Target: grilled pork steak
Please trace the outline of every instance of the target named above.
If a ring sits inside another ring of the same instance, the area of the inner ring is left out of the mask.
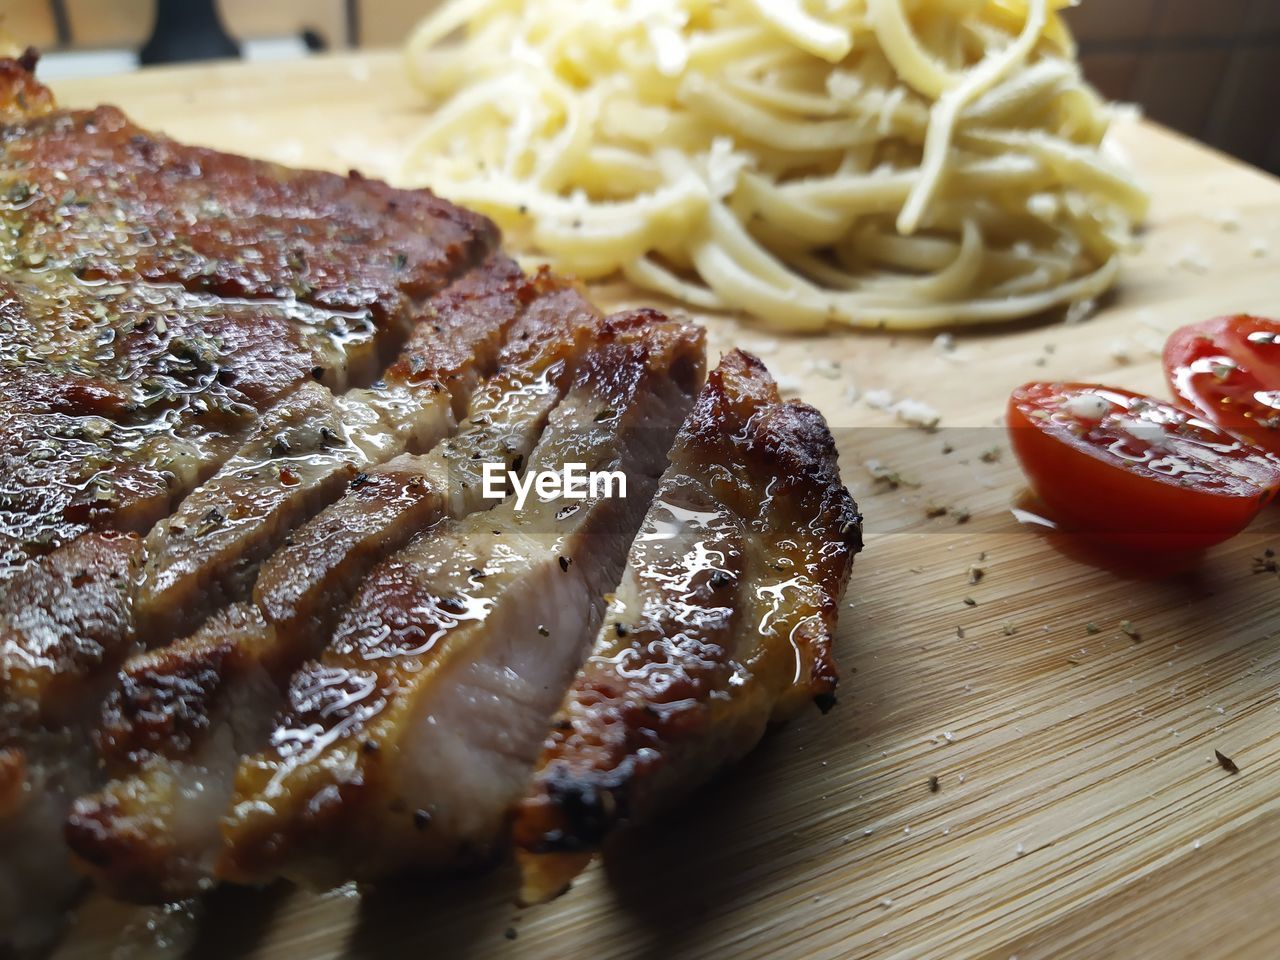
[[[456,390],[474,389],[459,405],[469,412],[457,434],[427,455],[400,457],[354,478],[346,494],[302,527],[265,564],[254,594],[254,608],[238,604],[215,616],[192,636],[132,660],[124,668],[121,687],[108,701],[101,730],[110,782],[75,805],[67,826],[72,849],[106,888],[134,899],[161,900],[190,895],[207,883],[220,842],[219,825],[241,755],[267,746],[270,723],[292,672],[306,659],[319,653],[346,601],[373,564],[406,544],[410,537],[445,515],[461,517],[485,506],[480,483],[469,483],[478,457],[506,464],[525,459],[581,364],[597,350],[603,321],[572,287],[544,276],[526,281],[512,265],[487,280],[488,295],[456,304],[455,314],[472,313],[468,327],[480,330],[495,317],[509,318],[507,343],[497,352],[494,375],[480,383],[461,375],[432,377],[425,355],[412,364],[423,382],[455,381]],[[465,343],[461,330],[451,344]]]
[[[273,165],[178,144],[135,127],[117,110],[60,111],[23,61],[0,60],[0,954],[36,948],[76,886],[70,859],[111,894],[147,900],[192,896],[220,879],[254,883],[284,876],[316,884],[484,862],[507,844],[512,811],[532,897],[561,886],[614,823],[644,815],[755,743],[764,724],[832,691],[830,632],[858,530],[822,420],[806,406],[781,403],[759,363],[735,354],[726,360],[666,456],[704,376],[702,332],[647,310],[603,319],[572,285],[544,272],[529,278],[498,250],[490,222],[422,191]],[[484,491],[486,463],[522,478],[576,464],[625,476],[626,494],[594,488],[581,499]],[[660,498],[628,560],[626,553],[664,472]],[[625,562],[629,570],[603,634],[596,632]],[[620,674],[623,661],[650,678]]]
[[[714,371],[679,437],[596,643],[553,722],[529,793],[518,809],[513,831],[524,875],[523,900],[536,903],[563,891],[616,824],[647,817],[753,748],[769,722],[788,718],[808,700],[825,709],[833,702],[836,673],[831,648],[838,604],[861,541],[860,517],[839,476],[834,445],[819,412],[799,402],[779,403],[776,387],[759,361],[735,350]]]
[[[341,620],[324,654],[298,671],[291,682],[287,708],[266,750],[244,762],[238,776],[220,874],[236,880],[264,880],[281,874],[322,886],[350,876],[368,878],[484,860],[501,842],[506,809],[519,797],[549,720],[589,641],[664,461],[664,453],[702,378],[702,338],[696,329],[644,313],[611,319],[601,331],[602,346],[591,356],[533,453],[529,469],[537,472],[579,461],[589,470],[621,470],[627,477],[626,497],[608,497],[599,489],[580,500],[552,496],[518,508],[512,500],[461,521],[445,521],[372,570]]]

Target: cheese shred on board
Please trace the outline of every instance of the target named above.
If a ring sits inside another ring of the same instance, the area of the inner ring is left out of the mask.
[[[411,74],[435,108],[408,151],[406,178],[484,212],[558,268],[591,280],[617,274],[697,308],[742,310],[784,330],[814,330],[837,324],[905,330],[1009,320],[1096,297],[1115,282],[1120,259],[1147,210],[1147,194],[1103,143],[1114,112],[1084,80],[1055,0],[453,0],[422,22],[407,45]]]

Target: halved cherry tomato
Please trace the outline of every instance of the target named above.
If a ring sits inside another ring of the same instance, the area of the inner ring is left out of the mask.
[[[1011,444],[1035,492],[1062,526],[1132,550],[1187,550],[1205,548],[1239,534],[1280,489],[1280,458],[1252,447],[1193,414],[1150,397],[1100,385],[1033,382],[1012,392],[1007,413]]]
[[[1240,315],[1213,319],[1178,329],[1165,344],[1164,359],[1165,373],[1175,394],[1225,429],[1271,451],[1280,453],[1280,322],[1264,318]]]

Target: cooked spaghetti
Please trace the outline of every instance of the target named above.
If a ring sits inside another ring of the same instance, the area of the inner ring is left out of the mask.
[[[1016,318],[1096,297],[1110,286],[1148,202],[1143,189],[1101,146],[1113,112],[1081,76],[1073,42],[1057,12],[1068,0],[451,0],[419,26],[408,45],[411,74],[437,106],[409,151],[406,176],[488,214],[560,269],[591,280],[616,273],[698,308],[743,310],[783,330],[820,329],[831,324],[902,329],[965,325]]]

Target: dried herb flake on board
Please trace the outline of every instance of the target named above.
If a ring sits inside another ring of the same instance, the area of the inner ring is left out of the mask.
[[[1239,773],[1239,768],[1235,762],[1220,751],[1215,749],[1214,753],[1218,763],[1222,769],[1229,773],[1234,775]]]

